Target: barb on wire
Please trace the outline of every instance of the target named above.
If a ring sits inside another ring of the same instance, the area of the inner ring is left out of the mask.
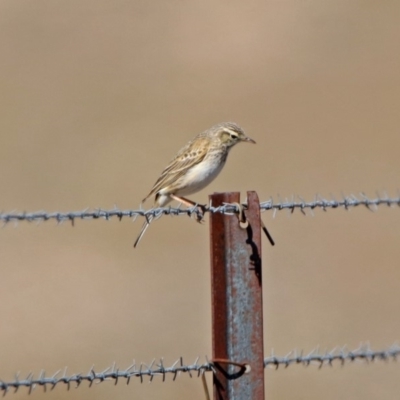
[[[70,221],[73,225],[76,219],[86,220],[118,218],[120,220],[127,217],[135,219],[138,217],[153,218],[158,218],[164,215],[180,216],[185,215],[190,217],[195,216],[202,212],[232,214],[240,212],[240,207],[236,204],[225,204],[216,208],[211,205],[205,206],[195,206],[187,208],[175,207],[159,207],[146,210],[140,209],[121,210],[115,207],[114,209],[108,210],[101,209],[63,212],[49,212],[44,211],[30,212],[0,212],[0,220],[5,224],[12,222],[28,221],[29,222],[40,222],[54,220],[59,223],[66,221]],[[291,200],[280,200],[276,202],[272,199],[260,203],[260,207],[262,211],[272,210],[274,214],[278,211],[287,210],[293,213],[296,209],[305,214],[307,209],[312,213],[317,208],[324,210],[342,208],[347,210],[354,207],[363,206],[371,210],[375,210],[378,206],[385,205],[390,207],[395,205],[400,206],[400,194],[396,197],[389,197],[385,193],[382,197],[378,192],[376,198],[368,198],[364,193],[360,193],[358,197],[354,195],[344,196],[339,201],[333,198],[329,199],[316,195],[313,201],[305,201],[301,196],[293,196]],[[246,209],[246,204],[241,205]]]
[[[250,370],[251,365],[227,360],[211,360],[201,364],[198,357],[193,364],[185,364],[181,356],[175,363],[168,367],[164,366],[163,358],[157,363],[154,359],[148,366],[142,363],[138,365],[134,362],[125,369],[118,368],[115,364],[101,371],[95,371],[94,367],[90,368],[88,372],[68,375],[67,368],[58,371],[52,375],[48,375],[42,370],[36,378],[30,372],[26,378],[21,378],[17,373],[13,381],[0,380],[0,390],[4,395],[10,391],[17,392],[19,388],[26,387],[30,394],[36,387],[41,386],[43,390],[52,389],[62,384],[69,390],[72,386],[78,387],[84,382],[88,382],[90,388],[95,383],[101,383],[107,381],[113,381],[115,385],[123,379],[128,385],[132,378],[138,378],[140,383],[147,381],[151,382],[158,377],[165,383],[167,375],[171,376],[173,382],[182,373],[187,373],[191,378],[194,374],[199,377],[210,371],[214,373],[216,367],[222,363],[234,365],[240,369],[233,379],[239,379],[242,375]],[[396,360],[400,353],[400,345],[394,344],[386,349],[375,351],[371,349],[369,345],[361,345],[356,349],[351,351],[343,347],[320,353],[318,348],[305,355],[301,352],[294,350],[284,356],[276,356],[273,352],[264,361],[264,367],[277,369],[281,366],[286,367],[294,364],[306,366],[316,365],[320,368],[333,365],[336,361],[342,366],[349,362],[362,361],[367,362]]]

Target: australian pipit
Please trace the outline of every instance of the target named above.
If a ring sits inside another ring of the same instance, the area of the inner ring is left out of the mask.
[[[175,200],[189,206],[193,206],[197,204],[182,196],[189,195],[201,190],[217,177],[225,164],[230,149],[236,144],[240,142],[246,142],[255,143],[254,140],[245,135],[244,131],[237,124],[229,122],[225,122],[216,125],[197,135],[181,149],[162,172],[149,194],[144,198],[142,202],[151,196],[155,195],[155,202],[158,207],[163,207],[171,201]],[[147,229],[152,219],[151,215],[145,222],[138,237],[133,246],[136,247]]]

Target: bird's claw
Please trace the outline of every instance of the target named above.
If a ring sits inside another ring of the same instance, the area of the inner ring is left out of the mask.
[[[196,221],[201,224],[202,223],[206,222],[205,221],[204,217],[206,209],[206,205],[199,205],[198,203],[196,213]]]

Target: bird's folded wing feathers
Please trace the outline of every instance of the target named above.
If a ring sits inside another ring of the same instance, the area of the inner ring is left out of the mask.
[[[161,189],[166,188],[172,184],[177,182],[178,179],[186,173],[189,169],[203,161],[208,151],[209,143],[209,139],[205,136],[204,138],[195,140],[190,143],[181,149],[177,155],[162,172],[149,194],[148,194],[144,200],[160,191]]]

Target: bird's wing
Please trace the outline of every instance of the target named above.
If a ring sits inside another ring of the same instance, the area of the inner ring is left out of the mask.
[[[202,137],[192,141],[180,150],[176,156],[163,171],[150,192],[143,200],[144,201],[149,197],[157,193],[162,189],[170,186],[174,183],[189,170],[189,169],[203,161],[208,151],[210,139],[206,137]]]

